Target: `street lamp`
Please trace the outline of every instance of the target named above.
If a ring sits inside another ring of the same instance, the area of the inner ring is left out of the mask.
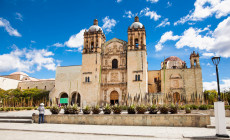
[[[228,133],[227,135],[226,130],[225,113],[224,102],[221,101],[220,95],[219,78],[218,69],[218,65],[220,61],[220,57],[212,57],[212,61],[213,63],[216,67],[217,84],[218,90],[218,101],[214,103],[215,118],[216,126],[216,136],[219,137],[224,137],[229,138]]]
[[[220,61],[220,57],[212,57],[212,61],[213,63],[216,67],[216,72],[217,80],[218,94],[218,101],[221,101],[220,94],[219,80],[218,67],[218,65]]]

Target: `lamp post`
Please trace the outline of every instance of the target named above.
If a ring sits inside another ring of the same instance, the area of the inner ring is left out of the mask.
[[[212,57],[212,61],[213,63],[216,67],[216,73],[217,81],[218,95],[218,101],[221,101],[220,94],[219,80],[218,67],[218,65],[220,61],[220,57]]]
[[[215,116],[216,128],[216,136],[219,137],[224,137],[229,138],[228,133],[227,135],[226,130],[225,113],[224,102],[221,101],[220,95],[219,78],[218,69],[218,65],[220,61],[220,57],[212,57],[212,61],[213,63],[216,67],[217,84],[218,92],[218,101],[214,103]]]

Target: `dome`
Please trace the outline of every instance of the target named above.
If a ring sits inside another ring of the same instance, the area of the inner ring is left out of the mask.
[[[179,61],[184,63],[184,61],[182,61],[179,57],[175,56],[172,56],[168,57],[166,60],[165,58],[165,62],[172,61]]]
[[[91,32],[93,32],[101,30],[102,32],[102,28],[100,26],[96,25],[92,25],[89,29],[88,31]]]
[[[93,32],[101,30],[103,32],[102,28],[99,26],[98,25],[98,20],[96,18],[94,21],[94,24],[90,27],[88,31],[91,32]]]
[[[11,75],[21,75],[28,76],[26,73],[22,72],[15,72],[10,74]]]
[[[143,24],[139,22],[139,17],[137,16],[136,15],[134,23],[131,23],[133,24],[129,27],[132,28],[136,28],[134,29],[141,28],[143,27]]]
[[[132,23],[133,24],[129,27],[132,28],[136,28],[134,29],[138,28],[142,28],[143,26],[143,24],[139,22],[136,22]]]

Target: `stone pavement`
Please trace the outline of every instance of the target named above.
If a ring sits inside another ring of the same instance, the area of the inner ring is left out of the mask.
[[[13,123],[0,123],[0,139],[6,140],[11,139],[17,140],[21,139],[26,140],[31,140],[31,139],[35,140],[40,139],[44,140],[51,139],[59,140],[83,139],[143,139],[207,139],[211,138],[212,139],[216,139],[215,134],[216,134],[216,130],[212,128],[185,127],[165,127],[143,126],[119,126],[97,125],[88,125],[66,124],[40,124],[33,123],[35,124],[17,123],[19,124]],[[31,116],[32,113],[39,113],[35,110],[31,110],[29,111],[22,111],[4,112],[0,112],[0,116]],[[226,117],[227,125],[230,125],[230,117]],[[214,117],[210,118],[213,125],[215,121]],[[47,109],[46,113],[47,115],[51,113]],[[230,129],[227,129],[227,132],[230,136]]]
[[[24,132],[21,134],[23,138],[23,133],[30,133],[32,135],[36,136],[37,134],[52,135],[48,133],[55,133],[55,138],[57,133],[59,135],[63,134],[68,135],[79,135],[85,137],[82,135],[88,136],[95,135],[95,137],[99,136],[99,138],[101,137],[105,137],[105,138],[110,136],[112,138],[118,137],[131,139],[136,138],[143,138],[147,139],[151,138],[166,139],[181,139],[185,138],[189,139],[198,138],[214,138],[216,132],[215,129],[206,128],[188,127],[160,127],[138,126],[119,126],[97,125],[87,125],[65,124],[25,124],[21,123],[17,124],[13,123],[1,123],[0,128],[0,132],[1,137],[6,135],[6,138],[10,136],[10,134],[14,132],[18,133],[19,132]],[[230,136],[230,130],[227,130],[227,132]],[[10,138],[14,138],[13,135],[12,134]],[[33,139],[35,140],[39,137],[35,137]],[[16,138],[20,136],[16,135],[15,135]],[[64,139],[64,135],[63,136]]]

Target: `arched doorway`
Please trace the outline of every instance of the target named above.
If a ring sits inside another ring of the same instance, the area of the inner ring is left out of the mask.
[[[179,103],[180,99],[180,94],[177,92],[176,92],[173,94],[174,104]]]
[[[81,96],[78,92],[77,97],[77,105],[80,106],[81,106]]]
[[[76,95],[77,95],[75,91],[72,95],[71,101],[71,105],[77,104],[76,103]]]
[[[62,93],[60,97],[60,104],[63,105],[68,105],[68,94],[66,93]]]
[[[110,95],[110,104],[112,105],[119,104],[119,95],[117,91],[112,91]]]

